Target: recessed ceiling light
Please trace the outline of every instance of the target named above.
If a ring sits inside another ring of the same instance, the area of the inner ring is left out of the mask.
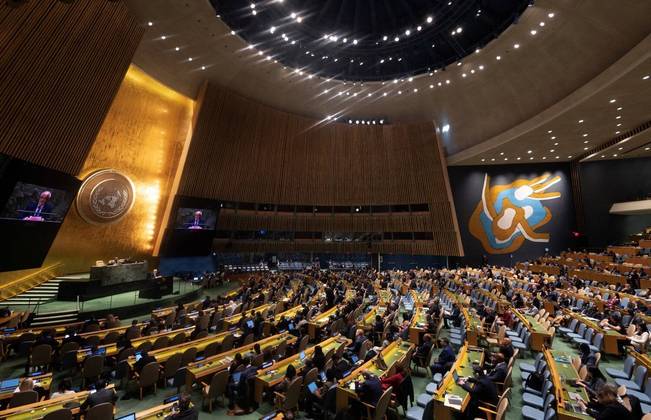
[[[399,37],[396,36],[394,39],[395,42],[398,42],[399,41]]]
[[[616,102],[616,99],[610,99],[609,103],[611,103],[611,104]]]
[[[619,123],[615,126],[619,127],[623,124],[621,123]]]
[[[405,35],[408,36],[412,33],[411,32],[409,29],[405,31]]]
[[[491,161],[495,161],[495,158],[491,158]]]
[[[484,66],[483,65],[479,65],[479,70],[483,70],[484,68]]]
[[[581,124],[585,121],[582,119],[581,119],[577,121],[579,122],[577,123]]]
[[[508,158],[506,157],[505,156],[504,161],[508,161]]]
[[[586,133],[582,134],[583,137],[587,137],[588,135],[588,133]]]
[[[386,98],[387,95],[386,91],[385,93],[384,91],[383,96],[385,96]]]
[[[153,27],[153,22],[150,21],[146,24],[151,27],[152,25]]]
[[[201,66],[201,70],[206,70],[206,66]]]
[[[588,147],[584,147],[583,151],[584,150],[588,150],[589,148]]]
[[[194,58],[190,57],[189,56],[188,61],[192,62],[190,61],[193,61],[193,59]]]
[[[401,95],[402,93],[401,89],[400,91],[399,89],[398,94]]]
[[[617,108],[617,111],[620,111],[624,108],[620,106],[620,107]]]
[[[531,160],[532,160],[535,158],[533,157],[528,158]]]
[[[555,141],[554,146],[558,146],[558,144],[560,143],[556,142]]]
[[[540,23],[539,21],[539,26],[542,27],[546,26],[545,25],[545,22],[541,21]]]
[[[557,159],[558,159],[561,157],[559,156],[554,157]]]
[[[521,160],[521,157],[517,157],[516,160]]]
[[[450,125],[448,124],[446,124],[442,126],[442,132],[445,133],[449,132],[450,130]]]
[[[528,150],[527,153],[530,154],[532,153],[532,150]]]
[[[162,40],[165,40],[166,38],[165,34],[164,36],[163,34],[161,37]]]
[[[646,75],[642,77],[643,80],[647,80],[651,77],[650,75]]]
[[[572,157],[572,155],[570,155],[569,154],[568,159],[571,159]]]
[[[621,119],[621,115],[619,115],[615,117],[617,118],[615,119]]]
[[[556,138],[556,136],[551,136],[551,140],[555,140]]]
[[[651,148],[649,147],[645,147],[645,151],[649,151]]]
[[[175,51],[180,51],[180,47],[175,47]]]
[[[433,89],[434,87],[433,83],[432,85],[431,83],[429,86],[430,89]]]
[[[620,131],[616,131],[615,134],[617,134],[617,135],[621,133]]]
[[[550,134],[554,131],[551,130],[548,130],[547,133]]]
[[[499,54],[497,57],[496,55],[496,60],[499,60],[497,61],[501,60],[501,56]]]
[[[466,72],[465,74],[464,72],[462,75],[463,78],[466,78],[467,76]]]
[[[236,33],[234,30],[231,30],[230,34],[234,36]]]
[[[428,15],[427,20],[426,18],[427,23],[432,23],[433,19],[433,17],[429,16]]]
[[[500,152],[500,155],[503,156],[504,154],[504,152]]]
[[[551,18],[554,18],[555,14],[553,12],[549,12],[551,13],[548,13],[548,16],[551,20]]]
[[[619,151],[623,150],[623,147],[619,147],[618,150],[621,150]]]
[[[512,46],[516,49],[519,49],[520,45],[521,44],[517,43]]]
[[[546,156],[543,156],[542,159],[545,160],[546,160]]]
[[[589,143],[589,141],[587,140],[585,140],[584,143],[585,144]]]
[[[550,151],[552,154],[555,150],[556,149],[550,149]]]
[[[534,29],[530,31],[530,33],[532,36],[537,34],[537,30]]]

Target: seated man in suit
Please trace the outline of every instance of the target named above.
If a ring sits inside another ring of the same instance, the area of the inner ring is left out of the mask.
[[[493,356],[494,362],[495,364],[492,370],[488,373],[487,377],[492,381],[496,383],[503,383],[506,378],[507,374],[507,364],[504,359],[503,353],[495,353]]]
[[[81,406],[81,411],[85,411],[97,405],[108,402],[114,405],[118,397],[113,389],[106,389],[106,380],[101,379],[96,382],[95,387],[96,392],[89,394],[87,398]]]
[[[443,348],[438,357],[437,362],[430,366],[430,369],[433,376],[437,373],[443,374],[448,371],[450,367],[456,359],[456,354],[450,345],[448,338],[442,338],[440,341]]]
[[[422,343],[418,346],[415,353],[412,357],[421,365],[427,366],[430,360],[425,360],[429,354],[429,353],[433,345],[432,335],[428,334],[424,334]]]
[[[50,191],[44,191],[40,193],[38,201],[29,203],[22,214],[24,220],[37,221],[43,221],[47,220],[51,216],[52,210],[52,205],[48,203],[52,195]]]
[[[468,419],[482,418],[481,412],[479,409],[480,403],[486,403],[496,405],[498,401],[498,397],[497,388],[494,382],[484,374],[483,368],[474,365],[473,369],[475,377],[464,380],[460,378],[457,384],[469,393],[471,398],[465,411],[463,414],[463,418]]]
[[[193,219],[189,220],[186,224],[187,229],[203,229],[204,221],[203,223],[202,214],[201,210],[196,210],[193,215]]]

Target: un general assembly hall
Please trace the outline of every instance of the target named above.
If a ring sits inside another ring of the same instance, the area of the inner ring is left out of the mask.
[[[0,0],[0,420],[180,420],[240,418],[246,420],[651,420],[651,1],[631,0]]]

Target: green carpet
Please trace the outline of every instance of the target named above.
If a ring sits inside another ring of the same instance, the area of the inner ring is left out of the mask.
[[[141,401],[137,399],[121,400],[117,402],[118,416],[140,411],[160,404],[168,396],[176,394],[174,388],[158,389],[156,396],[150,393]],[[521,391],[522,385],[521,376],[518,364],[522,362],[533,363],[533,355],[529,353],[515,362],[513,373],[513,386],[509,410],[506,417],[509,420],[521,419],[522,397]],[[7,378],[20,376],[24,371],[24,359],[12,359],[0,365],[0,377]],[[228,283],[219,287],[202,291],[203,296],[214,296],[226,293],[239,285],[235,283]],[[606,367],[622,368],[624,360],[611,357],[607,358],[603,357],[599,365],[604,375]],[[243,419],[257,419],[273,410],[269,404],[263,404],[257,411],[251,414],[237,417]],[[221,419],[227,418],[225,409],[217,407],[211,414],[200,410],[200,419],[206,419],[210,418]],[[413,380],[416,396],[424,392],[430,378],[414,376]],[[577,353],[575,348],[557,336],[553,343],[553,349],[561,349],[573,354]],[[201,392],[197,389],[192,392],[193,401],[197,407],[201,407]],[[58,382],[63,378],[62,374],[57,373],[52,387],[54,391]],[[131,319],[123,319],[124,323],[128,323]],[[142,315],[134,318],[143,319]],[[80,380],[74,383],[76,385],[80,384]],[[437,351],[433,357],[437,358]],[[443,330],[445,335],[447,330]]]

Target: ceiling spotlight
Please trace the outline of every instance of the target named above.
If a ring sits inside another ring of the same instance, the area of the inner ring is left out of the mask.
[[[230,34],[234,36],[235,34],[236,36],[236,32],[233,30],[231,30]]]
[[[415,87],[413,90],[414,93],[417,93],[418,91],[417,87],[416,89]]]
[[[448,124],[444,124],[446,125],[443,125],[441,130],[443,134],[444,133],[448,133],[450,130],[450,125]]]
[[[617,118],[615,119],[621,119],[621,115],[619,115],[615,117]]]
[[[544,27],[545,26],[545,22],[541,21],[539,24],[540,27]]]
[[[422,26],[418,25],[420,26],[417,26],[417,31],[421,31],[422,30]]]
[[[153,27],[153,22],[150,21],[146,24],[151,27],[152,25]]]
[[[297,15],[295,12],[292,12],[290,16],[291,16],[292,19],[296,19]]]
[[[353,42],[354,45],[357,45],[358,44],[358,40],[356,39],[354,39]]]
[[[584,147],[583,151],[584,150],[588,150],[589,148],[588,147]]]
[[[480,69],[478,70],[483,70],[484,69],[484,65],[480,65],[478,68]]]
[[[548,130],[547,133],[550,134],[554,131],[551,130]]]
[[[584,143],[585,144],[589,143],[589,141],[587,140],[585,140]]]
[[[399,41],[399,37],[396,36],[394,39],[395,42],[398,42]]]
[[[448,79],[446,79],[445,83],[448,84],[450,84],[450,80]]]
[[[382,39],[384,40],[382,41],[387,41],[388,39],[389,38],[385,35],[385,37],[384,35]]]
[[[463,78],[466,78],[467,76],[466,72],[465,74],[464,72],[462,75]]]
[[[497,61],[501,60],[501,56],[499,54],[497,57],[496,55],[496,60],[499,60]]]
[[[551,136],[551,140],[555,140],[556,138],[556,136]]]
[[[206,66],[201,66],[201,70],[206,70]]]
[[[160,39],[165,40],[166,38],[166,36],[164,35],[160,37],[162,38]]]
[[[520,44],[517,43],[512,46],[516,49],[519,49],[520,45]]]
[[[647,80],[651,77],[650,75],[646,75],[642,77],[642,80]]]
[[[581,119],[577,121],[579,122],[577,123],[581,124],[585,121],[582,119]]]
[[[433,17],[429,16],[428,16],[426,20],[427,23],[432,23],[433,19]]]
[[[551,13],[548,13],[548,16],[551,20],[551,18],[554,18],[555,14],[553,12],[549,12]]]
[[[193,61],[193,59],[194,58],[190,57],[189,56],[188,61],[192,62],[190,61]]]
[[[180,47],[175,47],[175,51],[180,51]]]
[[[411,32],[409,29],[405,31],[405,35],[408,36],[412,33]]]
[[[620,106],[620,107],[617,108],[617,111],[620,111],[624,108]]]
[[[533,36],[537,34],[537,30],[534,29],[530,31],[530,34]]]
[[[463,29],[462,27],[458,27],[456,30],[457,35],[458,34],[462,33]]]
[[[582,135],[583,137],[587,137],[588,135],[588,133],[583,133]]]
[[[257,15],[257,11],[256,10],[252,10],[252,13],[254,16]]]
[[[251,9],[255,9],[256,5],[253,3],[250,4]]]
[[[503,156],[504,154],[504,152],[500,152],[500,155]]]
[[[273,33],[271,34],[275,33],[276,29],[275,25],[274,27],[273,25],[270,29],[270,33]]]
[[[532,150],[528,150],[527,153],[530,154],[532,153]]]
[[[433,83],[432,85],[431,83],[429,86],[430,89],[433,89],[434,87]]]
[[[385,93],[384,91],[383,96],[386,97],[387,95],[386,91]]]
[[[616,99],[610,99],[609,103],[611,103],[611,104],[616,102]]]
[[[302,23],[303,19],[303,18],[299,16],[299,17],[296,18],[296,20],[298,23]]]
[[[399,89],[398,94],[401,95],[402,93],[401,89],[400,91]]]

